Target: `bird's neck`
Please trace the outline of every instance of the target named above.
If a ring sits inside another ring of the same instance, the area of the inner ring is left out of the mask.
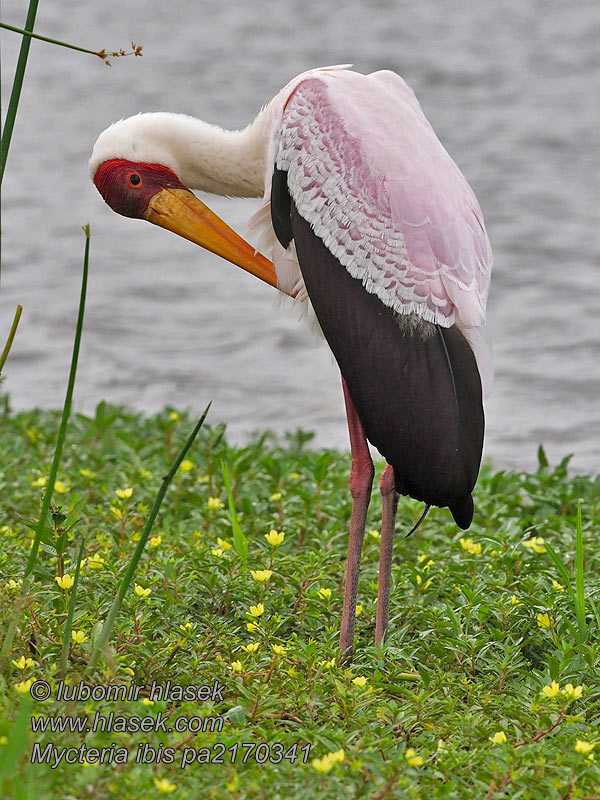
[[[243,130],[229,131],[194,118],[177,115],[169,115],[169,147],[179,167],[178,175],[181,181],[191,188],[222,195],[242,197],[262,197],[264,192],[266,157],[266,145],[265,116],[262,111],[253,122]]]

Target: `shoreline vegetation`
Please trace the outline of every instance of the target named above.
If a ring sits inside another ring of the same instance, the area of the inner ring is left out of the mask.
[[[11,647],[0,674],[0,786],[4,797],[69,796],[75,798],[231,797],[364,798],[595,798],[600,775],[594,749],[600,740],[599,553],[595,538],[600,504],[600,477],[569,475],[567,458],[551,467],[541,447],[537,472],[514,472],[483,467],[475,492],[476,519],[468,533],[457,530],[447,510],[433,509],[415,536],[404,538],[422,511],[421,503],[400,498],[392,580],[390,637],[383,648],[373,647],[381,501],[374,489],[363,550],[354,663],[342,669],[336,662],[350,507],[348,453],[310,449],[311,434],[301,430],[281,438],[264,431],[243,447],[229,446],[224,428],[203,425],[173,477],[139,559],[131,566],[162,480],[180,454],[195,421],[172,407],[150,417],[102,402],[93,416],[72,413],[39,551]],[[5,396],[0,399],[0,620],[3,633],[12,622],[53,458],[61,412],[36,410],[13,413]],[[81,700],[56,699],[63,666],[69,686],[129,687],[81,695]],[[92,657],[127,571],[133,574],[96,663]],[[170,680],[168,692],[149,693]]]

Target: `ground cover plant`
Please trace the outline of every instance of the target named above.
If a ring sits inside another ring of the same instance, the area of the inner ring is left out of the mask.
[[[100,403],[94,416],[71,416],[47,528],[16,635],[0,676],[2,797],[112,798],[203,797],[394,798],[597,798],[600,770],[594,758],[600,727],[597,591],[599,479],[567,475],[567,460],[551,468],[541,449],[539,470],[531,474],[483,469],[476,491],[476,519],[468,534],[458,531],[447,512],[434,508],[418,533],[405,540],[400,525],[395,546],[390,636],[384,648],[373,647],[377,572],[379,500],[374,490],[363,554],[355,660],[349,668],[336,663],[350,504],[347,454],[309,449],[310,435],[301,431],[280,440],[265,432],[243,447],[229,446],[222,428],[203,427],[172,481],[110,635],[109,648],[91,672],[89,658],[162,481],[195,422],[172,408],[150,417]],[[3,630],[10,623],[50,468],[60,415],[47,411],[11,412],[6,398],[0,411],[0,612]],[[66,668],[66,685],[144,686],[137,699],[56,700],[69,606],[73,607]],[[153,719],[157,731],[114,730],[78,731],[31,730],[49,720],[110,715]],[[148,698],[153,680],[163,685],[223,687],[212,699]],[[407,531],[418,517],[420,505],[401,498],[399,516]],[[163,731],[159,721],[194,718],[200,730]],[[29,697],[34,680],[49,683],[51,699],[37,702]],[[50,763],[30,764],[35,743]],[[105,763],[96,763],[92,748],[105,748]],[[577,508],[581,504],[579,563]]]

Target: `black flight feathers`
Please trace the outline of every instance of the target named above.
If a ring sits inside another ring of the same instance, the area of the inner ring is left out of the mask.
[[[459,330],[426,324],[425,334],[417,327],[404,324],[397,314],[364,288],[329,251],[298,212],[288,192],[287,172],[275,169],[272,182],[271,213],[275,234],[286,249],[293,237],[306,288],[321,327],[343,375],[368,439],[394,468],[396,491],[429,504],[449,508],[458,526],[464,529],[469,527],[473,514],[472,490],[479,471],[483,441],[484,423],[480,377],[472,350]]]

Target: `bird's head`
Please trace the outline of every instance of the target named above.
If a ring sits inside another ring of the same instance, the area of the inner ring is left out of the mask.
[[[114,158],[104,161],[98,166],[93,177],[93,182],[107,204],[116,212],[124,216],[144,219],[152,200],[163,190],[188,190],[171,169],[162,165],[137,162]]]
[[[166,150],[156,145],[139,148],[135,141],[124,140],[122,127],[126,120],[104,131],[97,140],[89,165],[91,178],[105,201],[113,210],[122,215],[146,220],[169,230],[207,249],[255,275],[273,286],[278,284],[273,264],[236,233],[189,190],[171,167],[175,165]],[[144,160],[138,160],[141,154]]]

